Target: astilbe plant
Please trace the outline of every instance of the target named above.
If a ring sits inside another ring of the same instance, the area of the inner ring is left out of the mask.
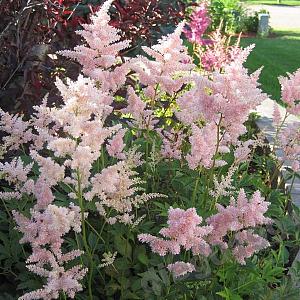
[[[59,53],[76,60],[82,65],[82,73],[76,81],[56,79],[56,86],[62,98],[63,105],[55,107],[47,107],[47,96],[30,119],[25,121],[20,117],[1,112],[1,130],[7,133],[3,140],[5,151],[22,151],[28,154],[29,163],[22,162],[22,156],[1,164],[0,168],[4,178],[14,190],[2,193],[5,201],[23,201],[31,199],[24,211],[13,211],[16,229],[24,235],[19,242],[30,244],[32,252],[27,259],[27,269],[46,279],[42,288],[25,294],[18,299],[56,299],[60,296],[74,298],[76,293],[87,287],[89,299],[93,299],[95,277],[105,285],[105,270],[110,267],[119,256],[112,245],[109,228],[129,228],[126,246],[132,240],[148,243],[153,252],[165,257],[169,253],[179,256],[182,251],[191,251],[192,256],[209,257],[216,248],[221,254],[228,250],[230,261],[245,264],[252,255],[268,246],[269,242],[256,232],[257,227],[271,223],[271,219],[265,216],[269,204],[258,190],[252,195],[239,187],[239,183],[232,180],[241,162],[249,161],[250,148],[256,141],[241,142],[239,137],[247,131],[244,124],[250,112],[266,97],[258,87],[258,72],[249,75],[243,64],[252,47],[241,50],[234,61],[226,65],[223,72],[213,72],[207,77],[194,71],[195,67],[180,37],[184,26],[180,23],[175,32],[161,39],[156,46],[143,48],[146,55],[124,60],[119,59],[118,53],[130,45],[128,41],[120,41],[119,31],[109,25],[110,19],[108,12],[112,0],[105,2],[101,8],[92,18],[92,22],[77,32],[85,39],[85,44],[78,46],[73,50],[64,50]],[[178,162],[183,170],[195,176],[196,182],[193,190],[188,193],[189,202],[178,206],[176,197],[181,193],[179,189],[163,202],[169,205],[167,226],[159,230],[161,237],[157,237],[157,228],[142,227],[156,217],[150,210],[154,198],[166,198],[171,189],[163,187],[163,176],[155,173],[160,164],[168,164],[171,183],[173,162]],[[174,261],[168,256],[166,267],[176,278],[197,270],[198,266],[190,261]],[[122,99],[126,107],[121,110],[114,108],[114,101],[121,99],[116,94],[119,88],[127,88],[127,97]],[[96,242],[94,248],[88,239],[88,232],[96,232]],[[222,167],[229,168],[227,176],[217,177]],[[236,149],[237,154],[230,163],[226,157]],[[96,253],[103,256],[102,263],[96,266]],[[223,185],[230,192],[221,194],[218,190]],[[65,245],[70,239],[75,241],[67,251]],[[126,256],[129,247],[117,249]],[[120,294],[122,299],[124,290],[122,285]],[[134,233],[139,232],[138,238]]]
[[[201,67],[208,72],[217,71],[222,71],[224,67],[232,62],[237,58],[241,51],[240,46],[239,48],[240,36],[236,41],[235,45],[231,45],[231,36],[228,37],[221,32],[222,22],[217,30],[209,33],[206,32],[211,22],[211,20],[206,2],[204,2],[195,10],[194,10],[187,25],[187,27],[184,31],[185,36],[192,45],[193,56],[199,57]]]

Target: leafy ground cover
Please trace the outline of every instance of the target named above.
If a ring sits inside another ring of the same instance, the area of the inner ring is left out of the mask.
[[[272,99],[280,100],[280,87],[277,77],[283,75],[287,72],[294,72],[298,67],[300,63],[300,54],[299,50],[300,46],[300,29],[289,30],[281,29],[276,29],[273,36],[269,38],[241,38],[241,46],[244,47],[254,43],[256,45],[249,57],[245,65],[250,71],[253,71],[264,65],[259,81],[262,85],[262,89],[271,96]]]

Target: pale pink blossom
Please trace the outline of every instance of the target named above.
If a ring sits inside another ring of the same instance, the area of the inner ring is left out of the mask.
[[[48,205],[52,203],[54,200],[54,196],[51,189],[47,183],[42,179],[38,179],[34,185],[34,192],[33,192],[37,200],[37,202],[33,208],[37,210],[46,209]]]
[[[58,299],[60,295],[60,292],[64,292],[69,297],[73,299],[76,293],[83,290],[82,284],[80,282],[87,272],[87,269],[79,265],[66,269],[63,265],[63,263],[74,259],[82,254],[82,251],[77,250],[61,255],[59,251],[58,255],[47,250],[36,248],[27,261],[27,268],[32,272],[38,275],[46,278],[46,282],[41,289],[30,292],[18,298],[18,300],[49,299]]]
[[[86,43],[86,45],[80,45],[75,47],[73,51],[68,50],[60,51],[57,53],[76,60],[83,66],[82,72],[86,75],[98,81],[101,85],[101,90],[106,91],[111,90],[116,91],[119,87],[125,83],[126,76],[129,71],[127,64],[124,64],[115,68],[113,68],[118,62],[118,55],[120,51],[126,49],[129,45],[129,40],[120,41],[119,30],[109,25],[110,18],[108,14],[109,7],[111,6],[112,0],[104,2],[104,3],[96,14],[91,17],[91,24],[82,24],[83,30],[76,31],[76,33],[82,36]]]
[[[214,189],[209,192],[210,195],[217,199],[222,196],[231,196],[235,190],[235,186],[233,184],[233,177],[237,169],[237,167],[235,166],[231,166],[228,171],[229,172],[225,175],[227,176],[221,175],[220,181],[215,174],[213,179],[214,185]]]
[[[234,247],[233,252],[233,254],[238,262],[243,265],[247,264],[246,263],[245,259],[250,257],[255,253],[270,246],[269,242],[265,239],[262,237],[258,235],[253,233],[253,230],[244,230],[235,234],[235,239],[238,243],[238,245]]]
[[[215,245],[219,245],[223,248],[226,249],[228,246],[224,238],[226,237],[229,232],[236,232],[246,228],[259,226],[260,225],[269,224],[273,221],[269,218],[264,216],[267,210],[270,203],[265,201],[261,195],[259,191],[256,191],[248,201],[248,199],[243,189],[241,189],[238,196],[236,200],[232,197],[230,204],[226,207],[219,204],[216,204],[218,211],[218,213],[206,219],[208,224],[214,228],[211,234],[208,239],[210,244]]]
[[[236,144],[237,146],[235,150],[234,151],[234,155],[236,162],[240,163],[243,162],[248,161],[251,151],[252,151],[251,146],[254,146],[255,144],[256,143],[252,140],[248,140],[243,142],[239,141]]]
[[[217,149],[216,150],[217,144],[217,126],[213,124],[210,124],[200,129],[197,125],[192,125],[192,134],[189,139],[191,146],[191,152],[186,157],[188,164],[191,169],[195,169],[200,166],[207,168],[211,168],[213,165],[213,158],[216,153]]]
[[[184,23],[180,23],[174,32],[162,38],[157,45],[150,47],[143,46],[142,48],[146,54],[153,58],[155,60],[150,60],[147,58],[142,56],[134,59],[130,62],[130,66],[139,76],[139,80],[143,85],[151,87],[155,89],[159,84],[161,91],[171,94],[180,90],[184,83],[190,82],[188,71],[192,70],[195,66],[191,63],[191,59],[187,52],[187,48],[184,46],[180,36],[183,29]]]
[[[22,195],[20,192],[0,192],[0,198],[4,200],[17,199],[21,199]]]
[[[130,163],[130,158],[125,160],[120,161],[116,164],[103,169],[100,173],[95,174],[90,180],[91,184],[91,190],[84,195],[87,200],[91,201],[94,199],[98,211],[100,215],[108,219],[111,224],[119,221],[126,224],[134,224],[134,216],[132,213],[134,209],[139,207],[146,202],[154,198],[165,197],[164,195],[156,193],[145,193],[144,189],[140,185],[144,182],[137,176],[137,172],[133,170],[133,166]],[[114,210],[115,215],[110,220],[107,214],[107,209]]]
[[[24,163],[20,157],[16,158],[17,157],[13,158],[11,162],[0,163],[0,171],[3,172],[5,180],[6,180],[11,184],[18,184],[25,183],[28,179],[29,172],[30,172],[33,166],[33,162],[26,165]]]
[[[250,75],[242,65],[253,47],[249,47],[240,52],[235,61],[224,67],[224,73],[214,72],[210,78],[210,80],[202,75],[198,74],[194,74],[191,78],[194,84],[190,91],[179,98],[177,102],[179,110],[176,114],[182,123],[189,124],[199,121],[206,122],[206,124],[218,124],[221,118],[220,126],[222,129],[223,140],[227,143],[236,143],[240,135],[245,133],[246,129],[243,124],[247,119],[250,111],[266,99],[266,95],[261,92],[258,81],[260,70],[257,71]]]
[[[292,168],[296,173],[299,169],[300,155],[300,127],[299,122],[295,122],[291,123],[279,133],[278,144],[283,151],[283,156],[279,158],[283,162],[290,163],[292,167]]]
[[[162,138],[162,144],[160,154],[165,158],[181,159],[182,153],[182,152],[181,148],[184,141],[185,135],[182,131],[175,131],[173,128],[169,131],[165,131],[167,130],[162,131],[158,131],[158,132]]]
[[[43,212],[32,209],[30,219],[15,211],[13,213],[19,231],[23,233],[23,237],[21,238],[20,243],[30,243],[34,247],[49,245],[53,249],[59,250],[63,241],[62,237],[72,229],[80,233],[81,227],[80,228],[81,218],[78,209],[72,207],[68,208],[64,207],[59,207],[50,203]]]
[[[215,71],[220,71],[227,65],[234,61],[238,57],[242,50],[239,46],[240,39],[238,39],[234,46],[230,46],[230,36],[229,38],[221,33],[221,28],[220,28],[209,35],[209,42],[205,43],[204,47],[200,54],[201,54],[201,65],[205,70],[210,72]]]
[[[278,104],[274,102],[273,111],[273,125],[276,127],[280,126],[280,125],[282,121],[281,112],[280,114],[279,106]]]
[[[122,113],[127,114],[129,113],[133,118],[134,120],[133,125],[140,129],[153,129],[154,125],[158,122],[154,118],[153,111],[149,109],[146,108],[146,103],[137,95],[132,87],[128,87],[127,93],[128,93],[127,103],[127,107],[121,110]]]
[[[107,151],[110,156],[115,157],[119,159],[125,159],[126,157],[127,156],[123,153],[122,152],[125,146],[126,146],[123,140],[126,130],[124,129],[122,129],[116,133],[111,140],[109,140],[107,145],[106,147]]]
[[[175,209],[171,207],[168,212],[168,227],[162,228],[159,233],[165,238],[161,238],[147,234],[140,234],[138,237],[141,242],[149,244],[152,251],[162,256],[166,255],[169,252],[176,255],[180,253],[181,247],[186,250],[191,250],[195,256],[199,254],[207,256],[211,253],[210,247],[206,240],[207,235],[211,233],[214,227],[208,226],[200,226],[202,219],[196,212],[196,208],[192,208],[185,210],[178,208]]]
[[[300,69],[299,69],[292,74],[288,73],[288,77],[279,77],[279,81],[281,86],[281,97],[285,104],[287,104],[287,111],[292,114],[296,115],[300,115],[300,102],[299,104],[300,98]]]
[[[172,273],[175,278],[178,277],[182,276],[188,273],[195,271],[195,267],[191,263],[187,263],[180,261],[178,261],[173,264],[169,264],[167,267],[168,270]]]
[[[50,157],[44,157],[34,150],[31,150],[30,153],[31,156],[38,165],[41,174],[40,177],[43,180],[50,186],[54,186],[55,185],[60,181],[62,181],[65,175],[65,167],[57,163]]]
[[[7,148],[8,149],[15,150],[19,149],[20,146],[29,142],[33,139],[32,129],[30,127],[29,129],[30,123],[29,121],[23,121],[22,117],[18,115],[13,116],[6,112],[0,109],[0,130],[8,134],[2,138]]]

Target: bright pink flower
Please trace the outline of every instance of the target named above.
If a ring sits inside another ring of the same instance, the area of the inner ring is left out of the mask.
[[[185,29],[184,32],[185,35],[188,40],[193,43],[197,43],[201,45],[206,43],[206,40],[202,39],[203,35],[207,29],[211,22],[210,18],[208,14],[207,5],[207,3],[203,2],[194,10],[190,17],[190,22],[186,25],[188,25],[188,29]]]

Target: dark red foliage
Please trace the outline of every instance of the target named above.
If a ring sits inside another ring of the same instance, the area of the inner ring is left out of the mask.
[[[49,102],[58,102],[59,96],[54,85],[54,78],[63,72],[65,76],[75,79],[79,71],[79,66],[71,61],[49,55],[54,53],[58,50],[72,48],[79,43],[79,38],[75,33],[75,29],[80,29],[80,24],[90,22],[90,13],[97,11],[105,0],[0,0],[0,103],[2,109],[12,112],[22,112],[26,114],[32,112],[32,106],[38,104],[46,93],[49,93]],[[130,39],[132,45],[125,55],[135,54],[139,52],[142,45],[151,45],[156,42],[158,38],[172,31],[177,23],[183,19],[186,11],[187,3],[195,1],[189,0],[115,0],[110,10],[112,18],[111,25],[121,29],[123,39]]]
[[[56,102],[58,97],[55,95],[54,78],[57,73],[62,71],[64,64],[64,60],[54,60],[47,54],[54,53],[59,49],[73,47],[76,43],[76,37],[73,30],[69,33],[65,32],[62,40],[57,33],[58,24],[53,23],[49,14],[43,1],[13,0],[0,0],[0,42],[1,46],[0,51],[0,104],[2,108],[11,112],[16,111],[26,113],[32,112],[32,106],[40,102],[42,98],[46,93],[50,93],[50,101]],[[69,61],[68,66],[67,70],[73,65]]]
[[[116,9],[111,22],[111,25],[121,29],[123,33],[123,37],[132,41],[135,47],[140,42],[150,45],[162,34],[164,34],[163,29],[171,26],[172,27],[184,19],[185,15],[186,5],[183,1],[166,1],[152,0],[148,1],[140,0],[129,0],[125,1],[119,0],[115,0],[113,3]]]

